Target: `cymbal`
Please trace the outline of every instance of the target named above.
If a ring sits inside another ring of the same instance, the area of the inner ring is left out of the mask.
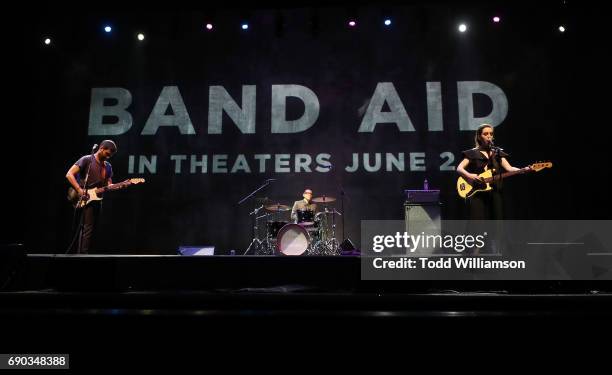
[[[328,203],[336,201],[336,198],[332,197],[324,196],[322,197],[317,197],[312,199],[312,202],[319,203]]]
[[[274,212],[279,211],[286,211],[290,209],[290,207],[286,205],[279,204],[277,203],[278,204],[264,206],[266,210]]]

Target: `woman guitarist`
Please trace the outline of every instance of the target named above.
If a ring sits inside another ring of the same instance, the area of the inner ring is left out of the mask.
[[[461,175],[471,184],[479,184],[483,181],[477,176],[490,168],[494,170],[494,177],[502,172],[502,167],[506,172],[514,171],[525,172],[529,170],[529,167],[520,169],[512,166],[506,158],[509,155],[493,145],[494,133],[493,126],[489,124],[481,124],[475,132],[475,148],[470,149],[462,152],[464,158],[456,168],[457,172]],[[503,220],[503,206],[501,192],[503,179],[495,178],[491,184],[492,190],[480,192],[471,196],[466,200],[468,208],[468,218],[471,220]]]

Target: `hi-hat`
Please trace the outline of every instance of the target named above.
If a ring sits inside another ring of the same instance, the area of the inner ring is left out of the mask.
[[[317,197],[312,199],[312,202],[319,203],[328,203],[336,201],[336,198],[332,197],[322,196],[324,197]]]

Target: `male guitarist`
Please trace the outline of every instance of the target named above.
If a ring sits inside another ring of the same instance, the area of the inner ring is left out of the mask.
[[[83,197],[86,193],[87,189],[102,187],[112,184],[112,179],[113,173],[111,164],[107,161],[117,152],[117,145],[111,140],[105,140],[100,143],[99,149],[94,154],[82,156],[67,172],[66,177],[69,182],[78,194],[79,197]],[[80,208],[82,224],[79,229],[79,235],[76,252],[80,254],[88,254],[94,229],[100,211],[101,205],[101,201],[96,201],[86,205],[81,210]]]
[[[502,179],[496,178],[501,171],[501,167],[506,171],[523,173],[529,171],[530,167],[520,168],[513,167],[506,158],[509,155],[493,145],[494,133],[492,125],[488,124],[483,124],[476,129],[475,138],[475,148],[469,150],[463,151],[464,158],[459,164],[456,169],[458,173],[464,177],[468,182],[476,184],[482,183],[479,178],[478,175],[489,169],[495,169],[493,182],[491,182],[492,190],[480,192],[471,196],[467,201],[470,220],[503,220],[503,206],[501,193],[502,183]]]

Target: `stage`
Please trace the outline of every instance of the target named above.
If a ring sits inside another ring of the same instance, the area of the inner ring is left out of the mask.
[[[252,314],[326,315],[345,314],[352,316],[432,316],[449,314],[461,315],[570,314],[588,311],[608,313],[595,307],[611,302],[612,294],[599,282],[575,281],[507,281],[473,280],[361,281],[359,256],[192,256],[68,255],[29,254],[12,259],[13,271],[3,275],[5,287],[0,297],[10,309],[4,309],[3,314],[24,310],[37,314],[54,311],[83,314],[140,314],[144,311],[188,315],[205,312],[209,316],[220,312],[234,314],[248,310]]]
[[[379,344],[389,333],[431,348],[466,344],[470,340],[478,340],[473,334],[474,328],[491,330],[499,337],[524,339],[528,322],[546,337],[565,337],[569,329],[580,334],[597,329],[612,317],[612,293],[601,289],[602,283],[569,281],[512,282],[416,281],[372,282],[360,280],[360,259],[356,256],[317,257],[261,256],[182,256],[58,255],[31,254],[18,259],[9,281],[0,293],[0,315],[7,350],[67,352],[71,354],[71,368],[111,368],[121,362],[142,368],[165,362],[168,355],[194,367],[209,353],[245,358],[296,353],[338,359],[340,354],[352,352],[368,343]],[[565,325],[569,321],[580,324],[578,330]]]

